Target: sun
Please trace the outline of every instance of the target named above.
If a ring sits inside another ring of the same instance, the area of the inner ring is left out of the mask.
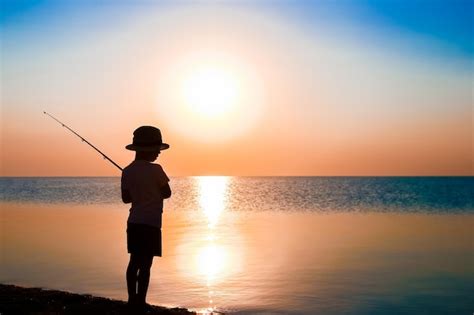
[[[182,91],[184,101],[190,112],[195,114],[201,117],[210,119],[219,118],[231,112],[236,106],[238,100],[239,92],[237,79],[232,73],[221,68],[208,66],[195,69],[190,73],[188,77],[183,80]]]
[[[191,138],[195,141],[210,143],[225,141],[242,136],[253,128],[263,112],[263,107],[265,102],[263,81],[258,70],[260,68],[249,60],[239,58],[233,53],[227,52],[200,51],[176,56],[170,62],[160,70],[156,86],[157,104],[156,108],[157,116],[164,128],[169,128],[180,133],[182,137]]]

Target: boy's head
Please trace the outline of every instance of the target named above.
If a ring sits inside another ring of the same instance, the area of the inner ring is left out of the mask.
[[[165,150],[169,148],[168,144],[162,142],[162,138],[160,130],[158,128],[151,126],[141,126],[134,131],[133,136],[133,143],[126,146],[126,149],[136,151],[136,157],[140,159],[144,159],[150,161],[155,161],[161,150]]]

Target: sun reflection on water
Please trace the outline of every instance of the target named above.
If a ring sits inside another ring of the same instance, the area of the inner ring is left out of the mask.
[[[214,244],[214,241],[209,241],[212,242],[201,248],[198,254],[197,259],[198,270],[200,274],[206,277],[207,283],[211,283],[223,270],[226,264],[226,250],[221,246]]]
[[[200,310],[200,314],[211,314],[216,308],[214,301],[214,291],[213,287],[216,280],[222,279],[223,275],[228,267],[228,254],[226,248],[219,244],[219,239],[216,235],[215,230],[219,222],[220,217],[225,209],[227,200],[227,194],[229,177],[211,176],[213,177],[201,177],[197,179],[199,195],[199,202],[200,210],[204,213],[207,223],[207,227],[204,239],[204,243],[197,252],[196,259],[197,271],[199,275],[205,279],[208,292],[208,307],[204,310]]]
[[[235,222],[236,216],[231,212],[229,202],[231,177],[211,176],[195,177],[193,183],[197,193],[197,207],[188,213],[183,236],[177,247],[177,254],[179,258],[177,262],[182,274],[193,287],[196,308],[192,310],[200,314],[219,314],[219,302],[226,289],[226,283],[232,276],[241,271],[242,248],[239,244],[240,234],[235,228]]]
[[[221,214],[225,208],[225,204],[227,200],[227,193],[229,177],[213,176],[208,177],[202,177],[198,178],[199,196],[199,204],[201,209],[207,217],[208,222],[208,226],[211,230],[215,227],[218,222],[219,218]]]

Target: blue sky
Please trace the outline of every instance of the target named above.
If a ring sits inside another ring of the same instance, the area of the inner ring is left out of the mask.
[[[5,29],[15,29],[36,20],[44,24],[59,18],[72,11],[84,13],[84,18],[93,18],[94,14],[103,10],[125,14],[133,8],[139,9],[159,5],[172,5],[178,3],[185,6],[214,3],[242,6],[256,6],[264,10],[276,11],[283,15],[292,16],[300,22],[305,22],[309,29],[315,24],[312,22],[323,20],[337,26],[338,31],[351,31],[354,36],[377,38],[389,37],[398,34],[409,36],[418,36],[438,42],[444,52],[470,58],[474,57],[473,30],[473,2],[468,0],[453,0],[449,1],[433,0],[414,0],[410,1],[392,0],[291,1],[262,1],[258,2],[240,1],[79,1],[2,0],[2,9],[0,15],[1,26]]]
[[[307,28],[311,28],[319,20],[323,20],[334,27],[341,33],[351,33],[352,37],[364,40],[371,40],[381,44],[391,41],[391,37],[414,37],[418,40],[436,42],[438,47],[431,53],[453,55],[470,59],[474,56],[473,31],[474,27],[473,20],[473,2],[464,0],[443,1],[437,0],[415,0],[411,1],[393,0],[343,0],[339,1],[315,1],[289,2],[281,2],[277,7],[282,14],[290,12],[297,18],[306,22]],[[267,2],[264,6],[272,6]]]

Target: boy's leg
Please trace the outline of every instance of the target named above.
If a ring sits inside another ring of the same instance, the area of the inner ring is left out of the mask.
[[[131,254],[130,259],[126,273],[127,286],[128,292],[128,303],[132,303],[136,302],[137,292],[138,271],[140,266],[140,257],[135,254]]]
[[[139,303],[144,304],[146,303],[146,296],[149,284],[150,276],[150,271],[152,264],[153,260],[153,256],[141,256],[140,259],[140,264],[138,274],[138,283],[137,298]]]

